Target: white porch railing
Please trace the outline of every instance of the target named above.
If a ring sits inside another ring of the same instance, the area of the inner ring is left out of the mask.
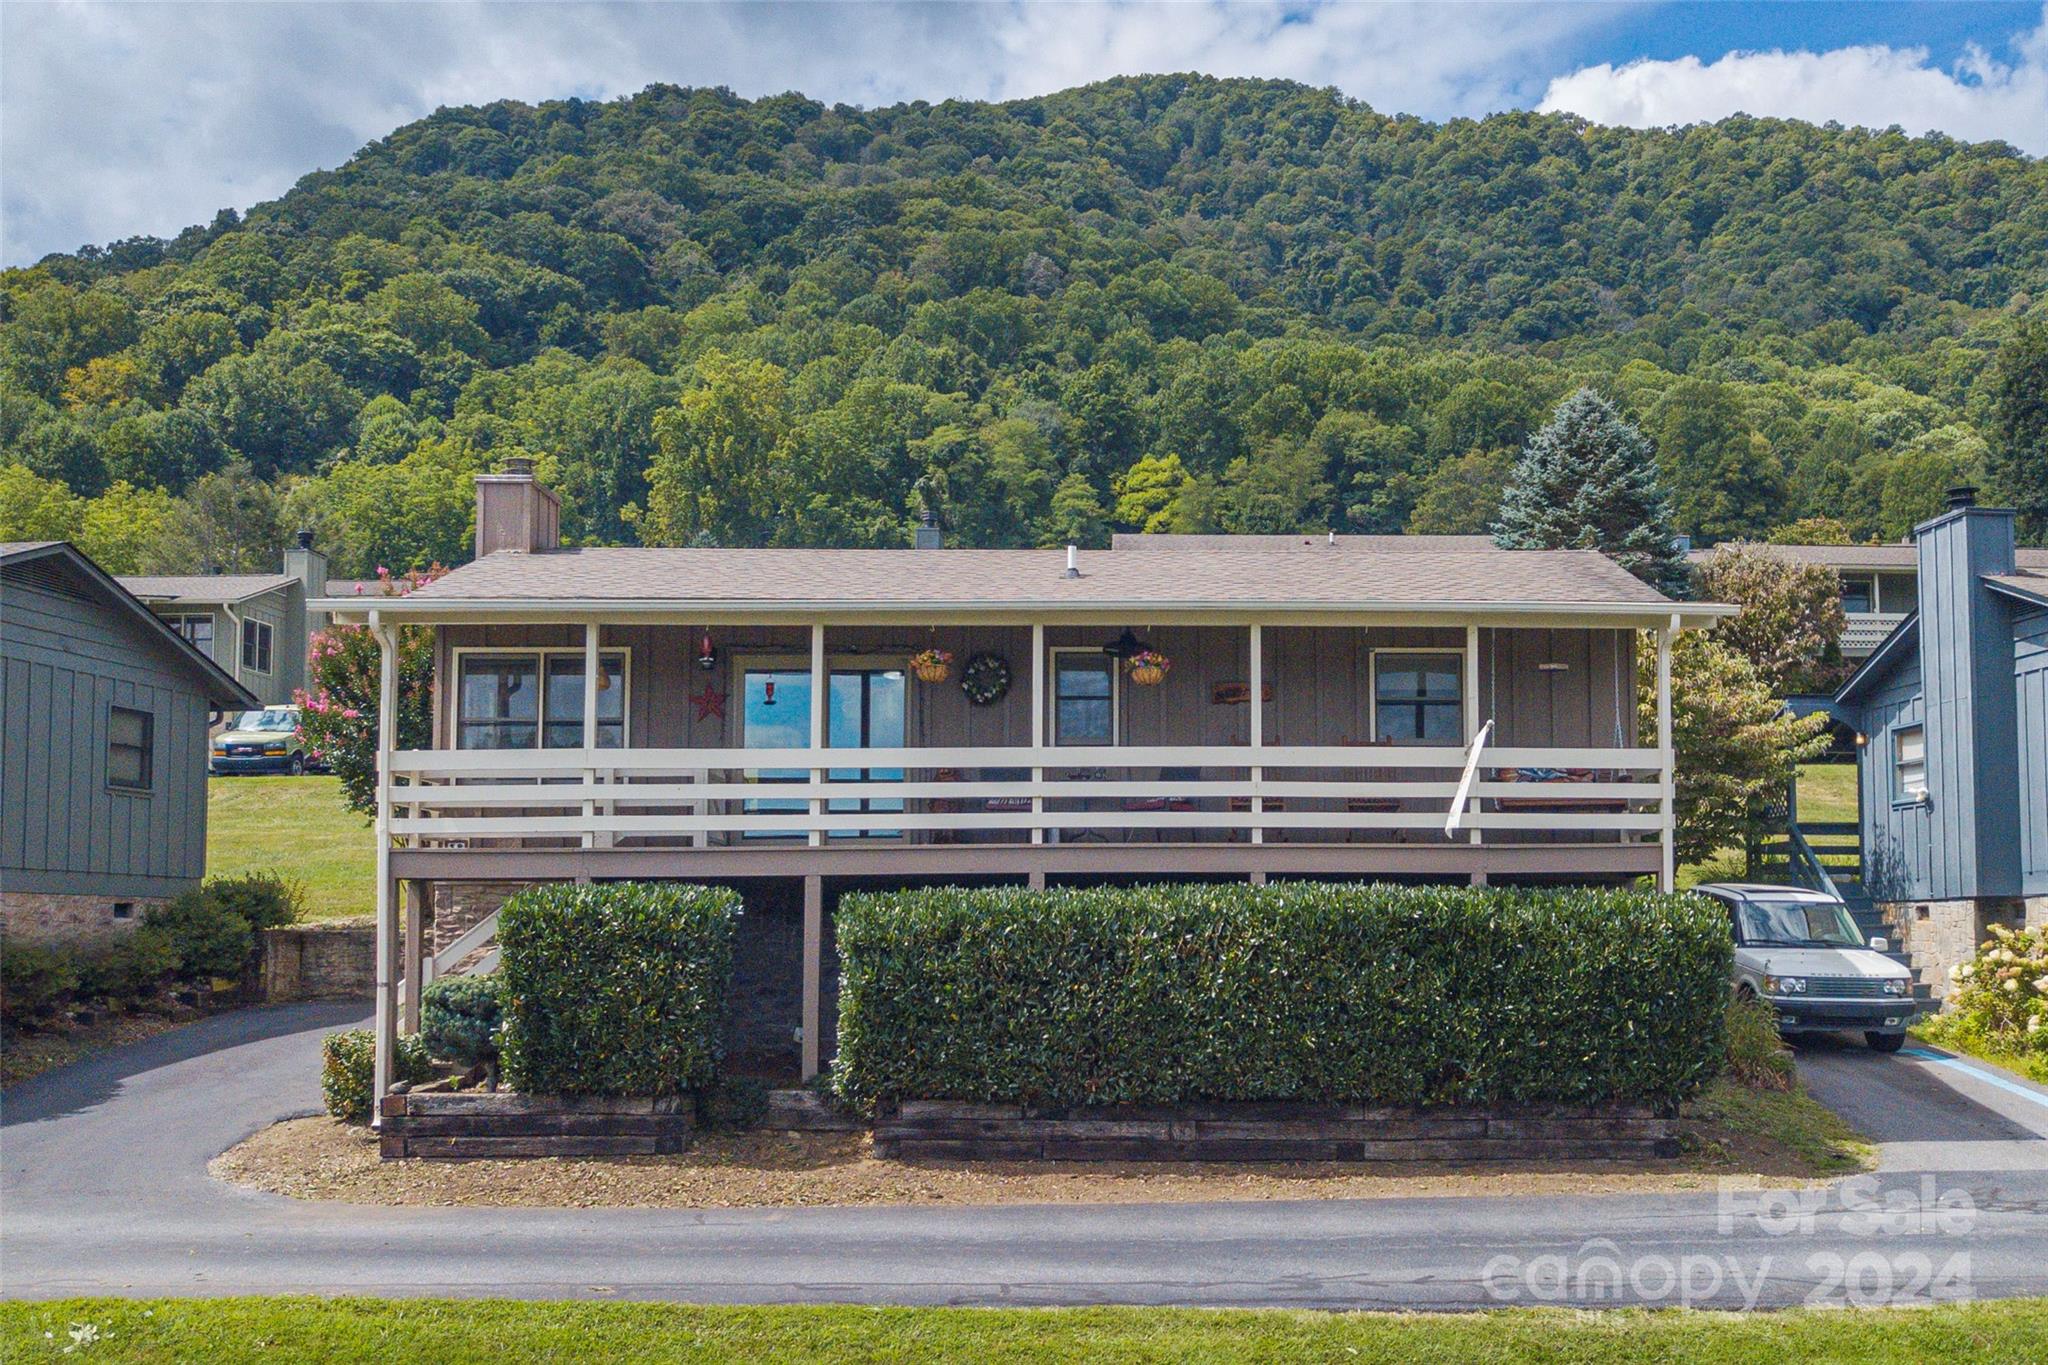
[[[1626,841],[1653,842],[1666,826],[1668,785],[1658,750],[1645,748],[1487,748],[1475,770],[1466,747],[1175,747],[717,750],[401,751],[390,756],[389,831],[401,846],[564,844],[577,847],[676,843],[685,847],[763,845],[880,835],[916,843],[1003,832],[1036,844],[1127,830],[1195,840],[1253,831],[1320,831],[1337,841],[1351,831],[1433,831],[1441,839],[1449,813],[1487,842],[1515,842],[1559,831],[1607,831]],[[902,770],[903,780],[828,780],[829,771]],[[807,773],[796,781],[760,780],[761,770]],[[886,809],[844,809],[856,800],[884,804]],[[797,809],[762,809],[763,803],[801,803]]]

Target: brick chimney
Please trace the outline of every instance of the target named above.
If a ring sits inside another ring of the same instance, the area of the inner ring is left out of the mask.
[[[476,554],[479,559],[495,552],[539,553],[553,550],[559,547],[559,498],[536,483],[532,460],[524,458],[507,459],[502,473],[476,475]]]

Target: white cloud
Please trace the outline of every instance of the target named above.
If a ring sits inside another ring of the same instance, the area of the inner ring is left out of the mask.
[[[1341,89],[1382,109],[1443,118],[1526,104],[1575,38],[1615,23],[1616,6],[1378,5],[1260,0],[1256,3],[732,4],[54,4],[12,0],[0,7],[0,259],[8,263],[134,234],[170,235],[228,205],[240,207],[283,193],[301,174],[338,165],[362,145],[445,104],[625,95],[655,82],[728,86],[747,97],[797,90],[822,100],[874,105],[916,98],[1020,98],[1118,74],[1187,70],[1289,78]]]
[[[1927,49],[1859,46],[1826,51],[1734,52],[1708,63],[1694,57],[1589,66],[1552,81],[1538,108],[1577,113],[1599,123],[1651,128],[1711,121],[1737,113],[1884,128],[1896,124],[1914,135],[1934,130],[1969,141],[2003,140],[2033,155],[2048,153],[2048,5],[2039,27],[2014,37],[2015,59],[1998,62],[1973,44],[1950,69],[1932,65]]]

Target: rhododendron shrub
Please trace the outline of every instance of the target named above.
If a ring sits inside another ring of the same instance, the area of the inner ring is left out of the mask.
[[[300,710],[300,736],[310,754],[329,766],[338,777],[347,806],[366,815],[374,814],[381,662],[379,644],[366,626],[337,624],[315,634],[310,647],[311,688],[294,695]],[[396,745],[401,749],[424,748],[431,744],[434,687],[432,631],[423,627],[398,628]],[[375,596],[401,596],[447,572],[437,566],[395,577],[380,566]]]

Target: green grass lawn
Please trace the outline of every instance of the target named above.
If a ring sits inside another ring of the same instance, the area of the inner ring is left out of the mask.
[[[271,870],[301,882],[307,893],[307,920],[326,921],[373,916],[375,893],[374,832],[368,820],[343,806],[338,779],[329,776],[208,778],[209,807],[207,873],[215,875]]]
[[[1671,1311],[1586,1313],[1532,1310],[1461,1316],[1159,1309],[969,1309],[692,1307],[623,1302],[272,1299],[0,1303],[0,1357],[14,1363],[61,1358],[77,1331],[94,1339],[71,1352],[72,1359],[136,1361],[396,1361],[477,1362],[570,1361],[986,1362],[1412,1361],[1566,1362],[1899,1361],[1958,1360],[2032,1362],[2048,1357],[2048,1300],[1994,1301],[1915,1310],[1822,1310],[1743,1315]]]
[[[1802,764],[1797,785],[1797,803],[1801,821],[1820,823],[1854,823],[1858,817],[1857,766],[1851,763]]]

